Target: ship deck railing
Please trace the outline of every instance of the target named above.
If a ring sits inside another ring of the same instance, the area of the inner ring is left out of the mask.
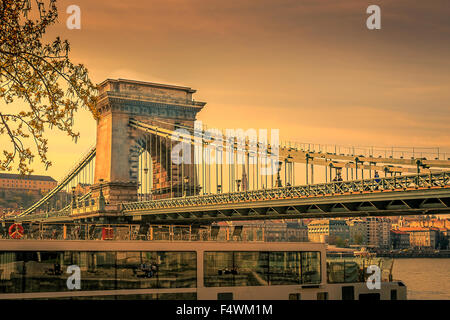
[[[23,235],[16,241],[39,240],[90,240],[113,241],[135,241],[139,240],[146,241],[235,241],[282,242],[308,242],[307,234],[304,229],[298,228],[289,228],[284,224],[274,224],[269,226],[259,225],[237,225],[233,226],[227,225],[212,225],[206,226],[184,225],[167,225],[105,224],[79,223],[30,223],[21,223],[24,230]],[[11,239],[8,230],[12,223],[0,225],[0,239]]]

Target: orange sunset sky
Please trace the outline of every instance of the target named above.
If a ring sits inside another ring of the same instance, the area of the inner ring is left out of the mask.
[[[281,139],[328,144],[376,146],[414,146],[450,148],[450,0],[424,0],[230,0],[226,1],[208,0],[57,0],[60,13],[59,24],[51,28],[48,38],[59,35],[71,43],[73,61],[88,66],[92,80],[98,83],[107,78],[121,78],[189,86],[198,90],[194,98],[208,103],[198,118],[211,127],[226,128],[280,129]],[[51,133],[49,155],[54,165],[47,171],[35,163],[35,174],[49,174],[58,180],[95,141],[96,123],[84,109],[77,115],[76,127],[81,133],[81,138],[76,145],[68,138],[55,131]],[[81,30],[67,30],[66,25],[66,7],[74,3],[81,7]],[[374,3],[381,7],[381,30],[368,30],[366,26],[366,7]]]

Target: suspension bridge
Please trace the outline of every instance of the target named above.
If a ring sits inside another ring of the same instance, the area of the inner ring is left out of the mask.
[[[270,140],[267,131],[221,130],[204,126],[195,118],[207,103],[193,100],[194,90],[190,88],[120,79],[116,80],[109,79],[100,84],[96,145],[86,152],[54,189],[14,219],[19,222],[66,222],[188,224],[220,221],[262,219],[291,219],[300,218],[439,214],[450,213],[450,155],[437,148],[391,148],[335,146],[293,142],[279,142],[277,130],[271,130]]]

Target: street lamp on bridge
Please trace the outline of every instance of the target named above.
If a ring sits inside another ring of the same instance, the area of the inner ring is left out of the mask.
[[[76,207],[76,189],[73,185],[72,190],[72,208],[75,209]]]
[[[182,179],[184,179],[184,188],[183,193],[184,191],[183,197],[186,197],[188,188],[189,178],[190,177],[186,176]]]
[[[284,162],[280,161],[278,162],[277,175],[277,183],[276,187],[282,187],[282,184],[280,176],[281,167],[283,163]]]
[[[308,173],[309,169],[308,164],[309,166],[309,160],[311,159],[312,161],[313,157],[308,154],[307,153],[305,157],[306,161],[306,184],[309,184]],[[311,163],[311,168],[312,170],[313,166]],[[313,181],[310,182],[313,183]],[[312,176],[311,179],[312,181]]]
[[[356,157],[355,160],[355,165],[356,171],[355,169],[356,175],[356,181],[358,178],[358,163],[360,162],[358,157]]]

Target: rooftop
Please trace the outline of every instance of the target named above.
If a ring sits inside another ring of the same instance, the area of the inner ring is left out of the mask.
[[[122,84],[130,84],[143,87],[149,87],[165,89],[184,91],[188,93],[194,93],[197,91],[189,87],[176,85],[174,85],[164,84],[151,82],[132,80],[118,78],[120,79],[107,79],[100,83],[99,86],[102,87],[109,82],[111,83]]]
[[[401,231],[408,232],[427,231],[439,231],[439,228],[433,227],[402,227],[397,230]]]
[[[397,230],[391,230],[392,233],[399,234],[406,234],[404,235],[408,234],[408,232]]]
[[[41,181],[45,181],[58,182],[49,176],[35,175],[26,175],[16,174],[4,173],[0,173],[0,179],[11,179],[24,180]]]

